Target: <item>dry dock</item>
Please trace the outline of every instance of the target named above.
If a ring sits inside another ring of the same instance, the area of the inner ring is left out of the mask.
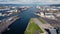
[[[7,19],[4,19],[0,24],[0,34],[5,30],[7,29],[9,25],[10,25],[15,21],[20,18],[18,16],[14,16]]]

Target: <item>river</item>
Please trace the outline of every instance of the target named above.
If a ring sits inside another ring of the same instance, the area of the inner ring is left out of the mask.
[[[25,28],[26,30],[27,25],[29,22],[30,18],[35,18],[39,17],[33,14],[36,10],[36,8],[34,7],[30,8],[28,10],[24,11],[19,14],[20,18],[21,19],[16,20],[14,23],[9,26],[10,30],[3,32],[3,34],[24,34]]]

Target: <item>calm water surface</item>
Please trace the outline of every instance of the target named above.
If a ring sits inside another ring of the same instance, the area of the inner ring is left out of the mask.
[[[31,17],[32,18],[36,18],[37,16],[33,14],[35,12],[36,8],[32,7],[34,8],[27,9],[29,10],[24,11],[19,14],[20,19],[16,20],[14,23],[9,26],[10,30],[8,31],[6,31],[2,34],[24,34],[24,32],[28,23]]]

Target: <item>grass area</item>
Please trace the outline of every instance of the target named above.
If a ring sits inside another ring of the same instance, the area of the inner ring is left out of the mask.
[[[39,26],[32,21],[32,19],[30,19],[30,21],[28,25],[24,34],[34,34],[35,31],[39,31],[40,33],[44,33],[43,32]]]
[[[37,18],[44,24],[46,23],[45,19],[44,21],[41,17]]]

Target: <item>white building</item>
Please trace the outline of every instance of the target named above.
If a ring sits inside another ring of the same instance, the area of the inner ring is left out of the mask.
[[[58,17],[60,17],[60,13],[56,13],[54,14]]]
[[[54,17],[53,13],[45,13],[45,17],[55,19],[55,15]]]
[[[57,34],[56,29],[49,29],[50,33],[53,34]]]
[[[38,13],[35,14],[42,17],[44,17],[44,13],[42,12]]]
[[[0,16],[2,16],[2,13],[0,13]]]
[[[9,12],[13,12],[15,10],[9,10],[11,11],[6,11]]]
[[[18,12],[18,10],[9,10],[11,11],[6,11],[9,12]]]
[[[58,10],[60,9],[52,8],[50,9],[54,11]]]
[[[40,12],[40,16],[43,17],[55,19],[55,15],[54,17],[53,13],[46,13]]]

